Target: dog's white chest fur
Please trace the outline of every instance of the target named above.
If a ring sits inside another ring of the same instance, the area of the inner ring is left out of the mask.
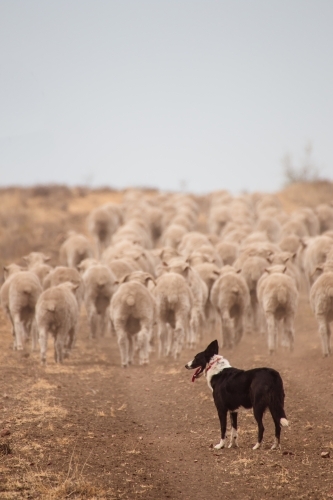
[[[218,355],[214,355],[211,359],[209,364],[207,368],[206,369],[205,374],[209,388],[213,391],[213,389],[211,385],[211,381],[212,377],[216,375],[226,368],[230,368],[231,366],[228,360],[226,359],[222,356]]]

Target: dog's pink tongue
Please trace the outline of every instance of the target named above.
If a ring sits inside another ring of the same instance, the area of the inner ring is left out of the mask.
[[[201,367],[198,367],[195,371],[192,377],[192,382],[194,382],[197,377],[197,376],[201,371]]]

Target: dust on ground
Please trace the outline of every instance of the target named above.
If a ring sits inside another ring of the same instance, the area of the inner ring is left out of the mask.
[[[302,294],[297,318],[295,348],[293,354],[279,349],[276,355],[268,357],[265,340],[256,333],[247,334],[234,352],[223,352],[233,366],[246,369],[258,366],[270,366],[280,371],[284,381],[286,395],[285,408],[291,428],[282,430],[282,451],[270,451],[274,433],[270,416],[266,415],[264,422],[266,428],[263,447],[257,451],[251,450],[256,441],[257,427],[251,412],[241,413],[239,419],[239,449],[214,450],[213,446],[220,440],[219,421],[211,394],[203,378],[191,384],[191,374],[183,366],[193,357],[194,351],[184,350],[177,362],[171,359],[159,359],[153,352],[149,367],[132,366],[128,369],[121,369],[118,347],[114,336],[90,341],[85,316],[82,312],[77,344],[70,359],[60,367],[53,362],[52,346],[50,341],[47,367],[40,367],[38,353],[13,352],[10,324],[4,313],[0,312],[0,499],[157,499],[190,500],[202,498],[234,500],[287,499],[333,499],[333,371],[331,358],[323,359],[316,324],[306,296]],[[56,259],[57,241],[67,228],[85,229],[85,215],[89,210],[115,196],[121,199],[120,193],[85,193],[69,191],[49,212],[46,225],[43,217],[44,205],[50,203],[50,195],[14,191],[6,194],[8,203],[12,196],[17,196],[12,212],[6,212],[12,219],[12,225],[3,226],[0,244],[10,255],[1,258],[6,263],[32,250],[48,250],[52,247]],[[200,351],[214,338],[219,338],[219,332],[212,332],[197,346]],[[6,248],[6,236],[11,235],[11,249]],[[17,236],[13,235],[13,220],[19,230]],[[27,237],[15,243],[14,238],[22,238],[21,229]],[[329,452],[329,458],[322,458],[321,452]]]

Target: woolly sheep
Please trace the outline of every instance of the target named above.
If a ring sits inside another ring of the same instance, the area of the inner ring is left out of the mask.
[[[178,224],[180,223],[172,223],[166,228],[162,234],[161,239],[161,244],[164,246],[171,247],[175,249],[179,246],[181,242],[183,237],[188,233],[188,229],[183,225]]]
[[[196,343],[200,334],[200,330],[203,326],[205,317],[205,307],[208,297],[208,290],[206,285],[200,277],[200,276],[192,266],[183,258],[176,258],[169,261],[169,263],[164,265],[164,271],[181,274],[186,280],[192,293],[193,301],[192,319],[193,323],[193,328],[191,331],[192,335],[192,339],[190,339],[190,344],[192,348]]]
[[[116,277],[107,266],[100,264],[96,264],[91,266],[82,274],[82,279],[84,287],[84,301],[90,329],[90,337],[92,338],[104,336],[109,329],[109,310],[111,298],[117,287],[116,281]]]
[[[88,230],[93,237],[99,254],[100,256],[102,252],[111,242],[112,236],[115,232],[120,224],[119,209],[116,205],[110,203],[96,208],[89,214],[87,222],[88,222]]]
[[[325,357],[331,354],[331,347],[330,343],[331,335],[331,328],[330,324],[333,320],[333,262],[329,261],[331,265],[331,270],[323,273],[314,283],[311,288],[310,295],[310,303],[318,324],[319,333],[321,340],[323,354]]]
[[[74,292],[77,300],[79,312],[80,310],[83,299],[84,289],[82,279],[78,270],[76,269],[63,266],[57,266],[47,275],[43,282],[43,289],[45,290],[51,287],[53,287],[65,282],[70,282],[77,286],[76,287]]]
[[[63,266],[67,266],[72,268],[76,268],[79,263],[83,260],[87,258],[94,258],[94,251],[93,247],[91,243],[86,236],[76,233],[71,233],[61,246],[59,253],[60,264]]]
[[[232,266],[224,266],[220,271],[220,276],[215,282],[211,290],[211,302],[218,312],[221,318],[222,324],[222,334],[223,346],[226,348],[233,348],[242,339],[245,314],[249,306],[250,300],[248,288],[244,279]]]
[[[259,281],[257,288],[259,301],[266,319],[268,340],[268,347],[270,355],[276,351],[279,325],[283,322],[283,328],[282,345],[288,345],[290,350],[293,350],[294,340],[294,322],[297,309],[298,299],[298,292],[295,281],[292,277],[285,274],[287,269],[285,266],[278,265],[267,268]]]
[[[28,264],[28,269],[36,274],[39,279],[42,285],[44,279],[52,269],[51,265],[46,264],[50,259],[50,257],[41,252],[31,252],[31,253],[23,257],[24,261]]]
[[[303,268],[305,277],[308,285],[308,289],[309,291],[312,285],[315,280],[315,271],[317,267],[323,264],[326,260],[329,253],[333,246],[333,239],[326,235],[321,235],[311,238],[303,242],[299,256],[300,264]]]
[[[126,367],[133,362],[134,353],[136,349],[139,351],[139,361],[140,365],[149,364],[149,343],[152,336],[155,317],[155,305],[153,297],[149,290],[142,284],[136,280],[122,283],[112,297],[110,308],[110,316],[113,328],[117,336],[121,359],[122,366]]]
[[[252,328],[253,331],[257,331],[262,329],[262,324],[261,311],[259,306],[257,290],[257,285],[259,280],[265,271],[269,263],[264,257],[256,256],[250,256],[243,261],[241,267],[239,267],[239,263],[235,260],[234,266],[237,270],[239,269],[242,277],[245,279],[250,295],[250,308],[247,310],[249,318],[248,326]]]
[[[264,232],[267,236],[267,237],[271,242],[276,243],[280,239],[281,229],[281,225],[278,220],[275,219],[270,217],[263,217],[258,220],[258,221],[256,225],[256,230],[259,231]]]
[[[191,340],[191,311],[193,303],[193,298],[189,287],[184,277],[177,273],[170,272],[161,275],[156,281],[156,286],[152,292],[156,302],[156,311],[158,326],[159,356],[164,356],[172,354],[175,359],[179,356],[184,344],[186,337]]]
[[[56,363],[62,363],[64,358],[68,357],[69,352],[72,347],[76,335],[76,331],[78,320],[78,307],[75,294],[78,285],[69,282],[65,282],[44,291],[40,296],[36,306],[36,319],[39,333],[40,353],[42,363],[46,363],[46,356],[49,333],[54,337],[54,357]]]
[[[317,206],[316,205],[315,212],[319,220],[320,228],[320,233],[322,233],[328,230],[332,230],[333,228],[333,206],[328,204],[321,204]]]
[[[216,250],[222,261],[224,265],[233,265],[233,263],[236,259],[239,253],[239,244],[235,243],[223,241],[218,243],[215,247]]]
[[[22,350],[25,342],[28,338],[32,337],[32,350],[35,350],[37,340],[35,324],[35,309],[38,298],[42,292],[42,288],[38,278],[34,273],[30,271],[20,270],[19,266],[13,265],[6,269],[7,273],[7,278],[1,288],[0,294],[1,298],[1,303],[12,324],[12,330],[14,337],[14,349]]]

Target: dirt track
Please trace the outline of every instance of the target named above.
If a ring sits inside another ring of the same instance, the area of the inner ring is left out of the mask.
[[[1,426],[12,433],[0,441],[10,443],[12,454],[1,457],[1,498],[109,498],[194,499],[204,497],[214,499],[308,498],[313,499],[333,498],[332,464],[333,452],[332,418],[333,412],[333,372],[331,359],[322,359],[314,320],[304,297],[297,322],[295,354],[280,352],[274,357],[267,356],[265,343],[254,334],[248,335],[233,353],[224,353],[234,366],[246,368],[269,365],[279,370],[284,378],[286,397],[286,411],[292,427],[282,433],[282,453],[269,450],[274,435],[269,415],[265,419],[266,432],[263,448],[257,452],[251,449],[256,440],[256,426],[251,413],[240,414],[240,449],[214,451],[211,446],[219,441],[219,422],[209,389],[203,379],[191,384],[191,375],[183,366],[192,356],[192,352],[184,351],[179,362],[165,360],[159,362],[154,354],[149,367],[134,366],[126,370],[121,369],[116,339],[106,338],[96,344],[89,340],[85,322],[83,317],[80,339],[71,359],[62,367],[55,366],[49,349],[49,364],[45,369],[39,366],[37,354],[24,359],[10,349],[11,341],[8,322],[2,316],[1,329],[1,413],[4,417]],[[322,451],[331,451],[332,458],[321,458]],[[211,339],[204,339],[202,347]]]
[[[291,425],[289,430],[282,430],[282,452],[270,451],[273,438],[273,427],[269,415],[265,420],[266,429],[263,448],[253,452],[252,447],[256,440],[256,426],[251,412],[240,414],[240,448],[215,451],[212,446],[220,440],[218,418],[211,394],[203,378],[191,384],[191,374],[183,366],[195,353],[184,350],[178,363],[167,359],[159,361],[153,353],[149,367],[134,366],[126,370],[121,369],[118,349],[115,338],[105,338],[96,343],[89,340],[86,319],[82,316],[77,346],[69,360],[61,367],[54,365],[51,344],[46,368],[40,367],[38,353],[25,357],[11,349],[12,343],[9,321],[0,309],[0,432],[7,435],[0,437],[0,499],[137,499],[153,499],[194,500],[203,498],[212,500],[309,499],[333,499],[333,378],[332,359],[322,359],[316,323],[304,294],[301,298],[296,326],[295,352],[291,354],[280,349],[274,357],[268,357],[265,341],[256,334],[246,335],[234,352],[222,352],[234,366],[246,369],[257,366],[272,366],[280,371],[284,380],[286,396],[285,408]],[[111,193],[75,197],[71,194],[43,193],[38,190],[33,196],[24,192],[3,193],[1,210],[0,257],[1,264],[16,261],[31,249],[47,251],[56,259],[60,232],[73,227],[82,232],[86,215],[91,208],[109,199]],[[212,338],[219,338],[219,332],[213,332],[197,346],[203,349]],[[294,189],[286,202],[295,207],[298,194]],[[310,191],[301,190],[302,202],[314,194]],[[322,200],[316,187],[314,204]],[[321,452],[330,451],[331,458],[321,458]],[[8,445],[12,453],[4,456]],[[326,199],[332,199],[330,190]]]

